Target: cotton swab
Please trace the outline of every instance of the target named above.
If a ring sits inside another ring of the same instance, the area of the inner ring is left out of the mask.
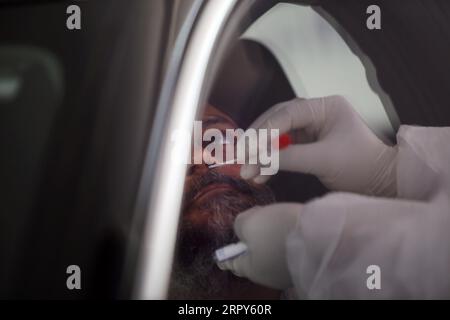
[[[216,250],[213,257],[216,263],[219,263],[227,261],[247,252],[248,248],[246,244],[242,242],[239,242],[231,244]]]
[[[290,135],[286,133],[287,134],[283,134],[278,137],[279,141],[279,145],[278,149],[281,150],[285,149],[286,148],[292,144],[292,139]],[[208,166],[210,169],[227,165],[235,164],[237,161],[237,159],[236,158],[220,163],[218,163]]]

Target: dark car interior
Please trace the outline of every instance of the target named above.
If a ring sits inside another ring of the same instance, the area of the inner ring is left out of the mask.
[[[1,202],[0,217],[0,298],[53,298],[76,299],[117,297],[138,184],[143,158],[163,72],[161,62],[165,54],[167,35],[160,30],[167,29],[172,9],[170,1],[85,1],[79,2],[82,12],[82,30],[70,31],[65,27],[67,1],[8,1],[0,6],[0,138],[2,151],[0,159]],[[82,291],[71,291],[66,288],[66,267],[72,264],[79,265],[83,273]],[[18,82],[14,92],[14,81]]]

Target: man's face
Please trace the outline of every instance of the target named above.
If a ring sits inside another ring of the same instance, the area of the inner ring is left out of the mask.
[[[210,169],[206,163],[195,165],[191,165],[188,170],[185,187],[182,217],[179,234],[176,267],[181,268],[186,273],[194,274],[199,273],[206,276],[219,271],[214,264],[212,257],[214,251],[223,246],[238,241],[233,231],[234,219],[239,213],[256,205],[265,205],[274,202],[274,195],[266,185],[259,185],[245,181],[240,176],[240,165],[236,164],[222,166]],[[203,131],[214,128],[220,130],[225,134],[225,129],[236,129],[237,125],[231,118],[214,107],[208,105],[202,118],[202,127]],[[198,278],[195,285],[200,286]],[[205,283],[206,288],[212,286]],[[225,285],[221,283],[219,287]]]
[[[205,163],[197,165],[192,165],[188,170],[185,187],[183,214],[183,223],[193,228],[200,229],[202,233],[209,232],[209,237],[216,241],[220,241],[220,247],[223,241],[228,241],[232,233],[232,228],[235,216],[240,212],[257,204],[264,204],[268,202],[273,202],[273,197],[267,186],[247,182],[240,177],[240,169],[241,165],[237,164],[226,165],[210,169]],[[203,132],[213,128],[222,131],[224,137],[226,129],[238,129],[237,124],[228,116],[213,106],[207,106],[202,119],[202,126]],[[206,142],[203,147],[211,142]]]
[[[189,167],[186,179],[183,218],[200,227],[206,227],[211,217],[215,213],[213,209],[208,206],[209,203],[218,201],[223,202],[224,194],[233,193],[243,199],[251,195],[239,189],[235,182],[243,183],[240,177],[240,169],[241,165],[237,164],[226,165],[210,169],[205,163],[198,165],[192,165]],[[224,137],[226,129],[236,129],[237,125],[231,118],[213,106],[207,106],[202,118],[202,136],[207,129],[216,129],[223,132]],[[204,149],[209,142],[204,142],[202,148]]]

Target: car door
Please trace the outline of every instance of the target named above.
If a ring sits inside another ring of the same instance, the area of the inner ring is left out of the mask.
[[[128,238],[145,151],[152,126],[164,71],[164,59],[170,47],[169,36],[173,19],[182,19],[181,13],[174,15],[174,2],[164,0],[88,1],[76,2],[81,20],[80,29],[69,29],[66,22],[74,12],[65,1],[9,1],[0,3],[0,137],[1,141],[0,192],[0,298],[60,298],[67,299],[118,298]],[[69,278],[76,272],[81,278],[78,287]]]
[[[163,86],[165,100],[160,100],[161,118],[159,130],[153,134],[154,142],[148,152],[143,177],[135,221],[139,236],[136,245],[135,266],[133,291],[134,297],[145,299],[158,299],[166,297],[170,278],[186,168],[184,163],[173,161],[173,147],[170,137],[175,130],[189,132],[193,121],[201,114],[204,104],[209,98],[223,60],[247,28],[266,12],[280,1],[260,0],[256,1],[248,0],[244,1],[224,0],[206,2],[200,8],[187,42],[186,50],[178,57],[180,62],[170,75],[176,80],[168,86]],[[404,14],[406,9],[401,1],[377,1],[386,13],[383,31],[370,33],[366,26],[367,11],[370,1],[286,1],[299,5],[311,5],[347,40],[359,47],[355,52],[363,62],[371,61],[365,65],[371,87],[380,95],[387,94],[382,100],[386,121],[391,121],[387,125],[396,129],[400,123],[448,125],[450,120],[449,109],[444,107],[445,90],[440,90],[449,83],[448,74],[438,71],[437,66],[446,67],[442,57],[437,64],[430,56],[424,61],[424,53],[428,50],[422,45],[417,45],[418,50],[406,54],[399,41],[407,34],[410,41],[407,46],[419,43],[426,37],[434,39],[439,57],[441,48],[448,53],[449,42],[443,33],[433,33],[434,28],[449,29],[443,14],[438,14],[438,7],[446,12],[450,9],[444,1],[435,1],[426,9],[420,1],[408,1],[407,12],[423,13],[423,20],[413,20],[414,14]],[[427,83],[411,68],[414,63],[424,63],[429,66],[421,69],[429,78],[436,74],[444,81]],[[180,157],[187,156],[189,146],[182,142],[176,154]],[[380,88],[373,84],[372,76],[378,76]],[[419,29],[421,33],[415,34],[404,25]],[[401,25],[397,22],[400,17],[409,23]],[[327,76],[327,70],[316,70],[323,76]],[[425,101],[433,102],[433,107],[428,108]],[[386,103],[386,97],[392,98],[392,103]],[[427,101],[423,95],[428,95]]]

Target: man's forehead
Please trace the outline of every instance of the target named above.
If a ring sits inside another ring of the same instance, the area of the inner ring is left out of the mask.
[[[204,112],[202,116],[202,120],[204,123],[207,122],[211,125],[215,123],[228,123],[234,126],[234,127],[238,127],[235,121],[229,116],[217,108],[211,105],[207,105]]]

